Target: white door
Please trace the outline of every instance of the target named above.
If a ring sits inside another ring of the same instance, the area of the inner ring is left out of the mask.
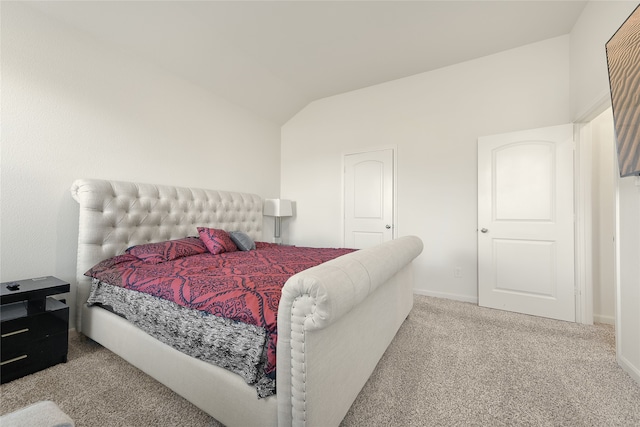
[[[573,175],[574,144],[573,139],[573,126],[569,124],[540,129],[483,137],[478,139],[478,255],[479,305],[483,306],[562,320],[575,321]]]
[[[376,245],[382,242],[393,239],[394,234],[393,223],[393,175],[393,159],[394,151],[390,149],[347,155],[344,158],[345,169],[344,182],[345,187],[344,191],[345,197],[344,205],[345,215],[345,247],[360,249]]]

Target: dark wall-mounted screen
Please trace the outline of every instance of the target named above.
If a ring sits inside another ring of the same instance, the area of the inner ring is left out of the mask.
[[[640,6],[638,6],[606,44],[606,53],[616,136],[620,176],[640,175]]]

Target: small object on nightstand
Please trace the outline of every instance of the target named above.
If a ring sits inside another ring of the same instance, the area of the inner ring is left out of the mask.
[[[20,284],[16,282],[11,282],[6,285],[6,286],[8,290],[13,291],[19,290],[20,286]]]
[[[0,284],[0,330],[1,334],[0,353],[0,383],[4,383],[62,362],[66,362],[68,350],[69,306],[50,296],[69,292],[71,284],[51,276],[21,280]]]

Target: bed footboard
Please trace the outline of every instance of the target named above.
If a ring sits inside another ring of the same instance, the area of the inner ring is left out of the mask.
[[[407,236],[346,255],[295,275],[288,280],[283,289],[278,316],[277,382],[278,392],[278,425],[338,426],[413,306],[413,287],[411,261],[421,253],[423,245],[419,237]]]

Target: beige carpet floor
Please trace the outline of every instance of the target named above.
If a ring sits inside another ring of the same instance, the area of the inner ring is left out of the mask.
[[[481,308],[471,304],[416,295],[414,309],[343,421],[343,426],[640,426],[640,387],[615,362],[614,329],[608,325],[588,326]],[[188,402],[99,345],[76,334],[71,334],[68,362],[0,386],[0,415],[41,400],[52,400],[81,427],[106,426],[220,426],[217,422]]]

